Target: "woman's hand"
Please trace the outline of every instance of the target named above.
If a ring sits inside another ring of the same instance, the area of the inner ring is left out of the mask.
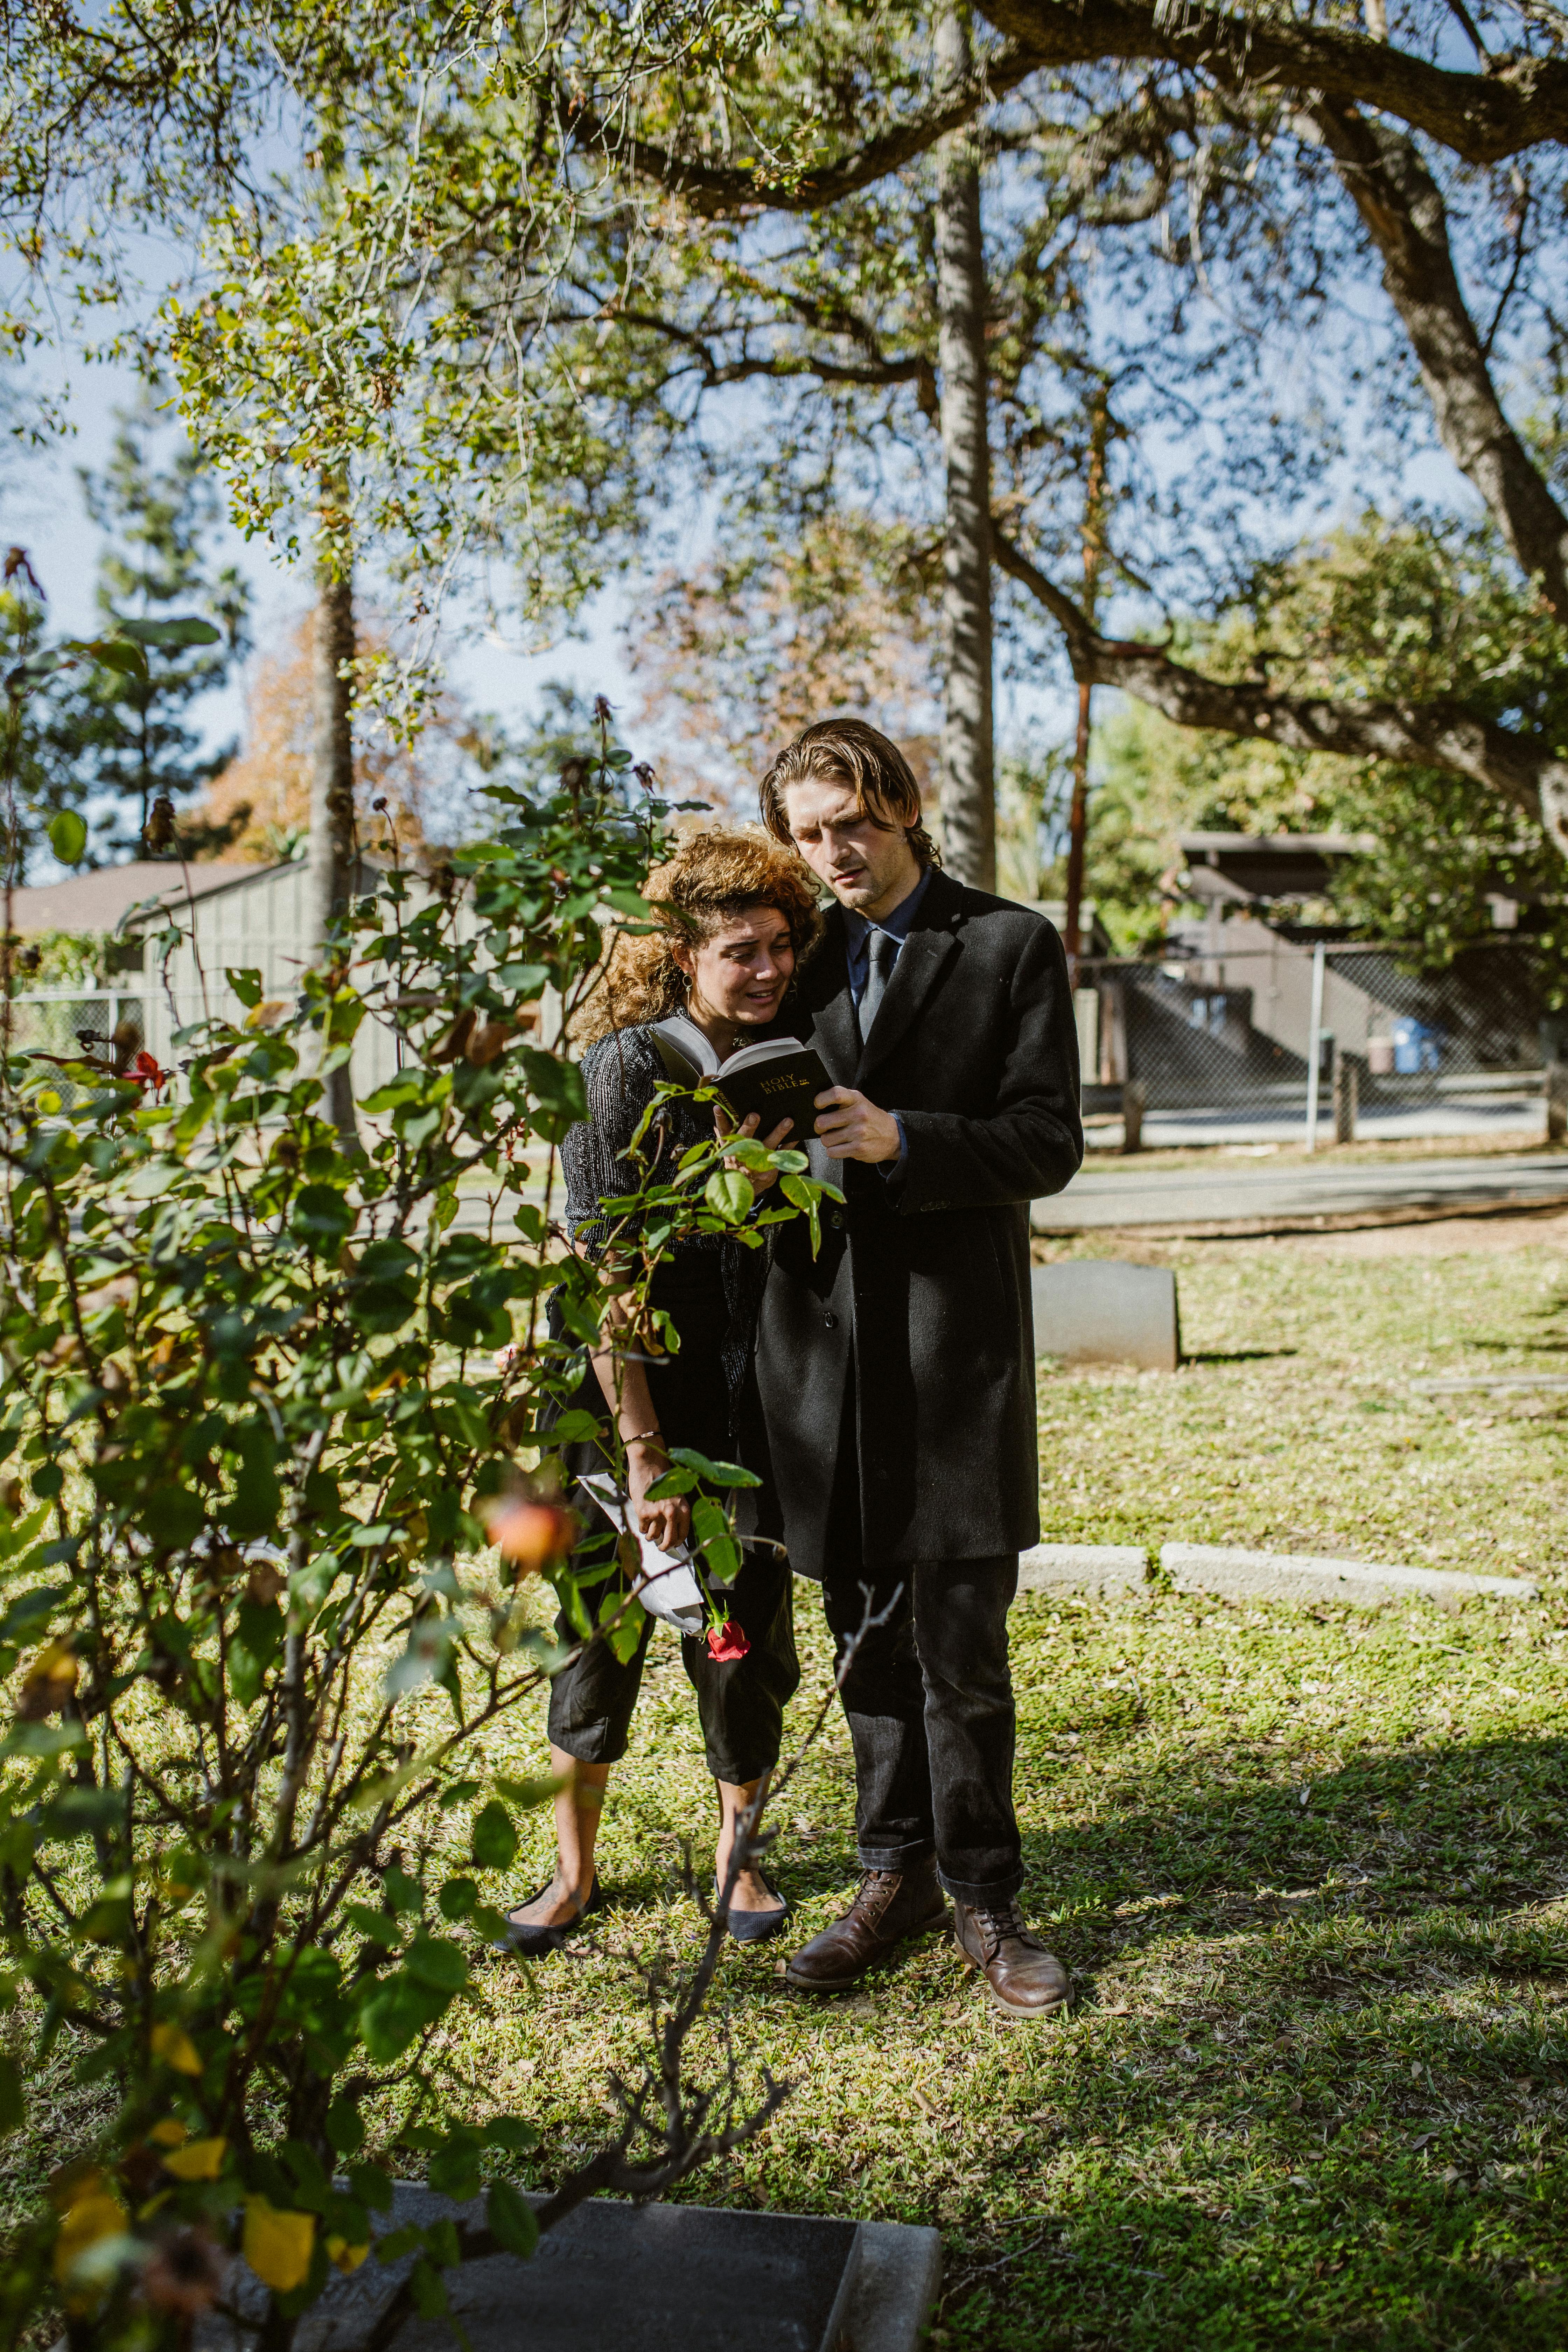
[[[627,1444],[627,1477],[634,1525],[662,1551],[670,1552],[687,1540],[690,1526],[689,1506],[685,1496],[652,1501],[647,1499],[647,1489],[658,1483],[671,1466],[662,1439],[637,1438]]]
[[[752,1112],[737,1129],[721,1105],[715,1105],[715,1124],[720,1139],[723,1140],[732,1134],[744,1139],[755,1138],[760,1122],[760,1114]],[[744,1167],[737,1160],[728,1159],[725,1165],[746,1175],[755,1195],[760,1195],[777,1181],[778,1171],[770,1169],[759,1170]],[[793,1126],[793,1120],[786,1118],[763,1140],[764,1148],[770,1151],[781,1149]]]

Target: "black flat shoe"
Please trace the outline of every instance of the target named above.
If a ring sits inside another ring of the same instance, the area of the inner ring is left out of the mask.
[[[507,1932],[496,1948],[525,1958],[542,1957],[558,1949],[573,1936],[583,1918],[605,1907],[603,1889],[595,1870],[593,1886],[586,1901],[570,1921],[552,1926],[509,1923]],[[547,1884],[515,1907],[521,1909],[540,1898],[552,1882]]]
[[[763,1941],[780,1933],[792,1916],[792,1908],[787,1899],[781,1896],[777,1908],[762,1911],[730,1911],[727,1920],[728,1934],[737,1942],[749,1943]],[[764,1877],[763,1882],[770,1893],[779,1895],[779,1890]],[[715,1878],[715,1898],[720,1899],[721,1890]]]

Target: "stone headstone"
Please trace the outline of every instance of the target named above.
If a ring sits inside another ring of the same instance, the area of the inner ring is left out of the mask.
[[[1175,1370],[1181,1359],[1176,1278],[1173,1270],[1114,1261],[1076,1260],[1034,1268],[1032,1281],[1036,1353],[1054,1356],[1068,1363],[1120,1363],[1163,1370]]]

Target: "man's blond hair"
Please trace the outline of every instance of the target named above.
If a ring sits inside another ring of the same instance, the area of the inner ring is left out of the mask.
[[[922,822],[920,787],[910,765],[894,743],[865,721],[846,719],[818,722],[806,729],[773,761],[759,787],[760,814],[768,832],[780,843],[792,844],[784,797],[790,786],[815,780],[847,784],[854,790],[858,809],[886,830],[903,829],[912,850],[924,866],[940,864],[939,853]]]

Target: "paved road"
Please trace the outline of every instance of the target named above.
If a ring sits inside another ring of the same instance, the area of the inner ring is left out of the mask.
[[[1082,1171],[1061,1196],[1035,1202],[1031,1218],[1037,1232],[1067,1232],[1103,1227],[1286,1220],[1349,1213],[1490,1207],[1511,1203],[1525,1207],[1568,1202],[1568,1153],[1424,1160],[1392,1164],[1346,1163],[1268,1170],[1210,1166],[1142,1172],[1132,1164],[1110,1171]]]

